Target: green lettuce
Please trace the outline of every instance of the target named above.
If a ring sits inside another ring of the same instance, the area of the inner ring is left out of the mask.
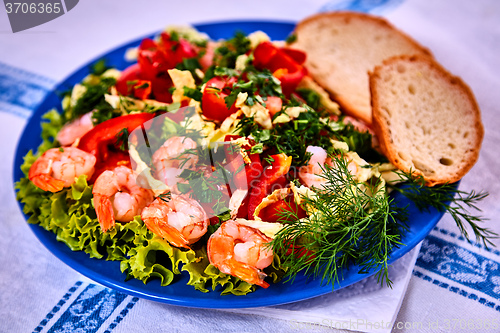
[[[162,286],[169,285],[175,280],[175,276],[185,272],[189,273],[189,280],[187,284],[202,292],[217,290],[222,294],[244,295],[255,290],[255,286],[230,275],[225,274],[209,263],[205,245],[194,249],[181,249],[171,246],[168,242],[150,232],[138,215],[129,223],[118,223],[106,233],[101,232],[93,204],[92,186],[87,183],[86,175],[80,176],[72,186],[55,193],[45,192],[34,185],[27,177],[30,167],[44,151],[56,146],[55,137],[62,125],[61,116],[53,109],[42,117],[48,121],[42,122],[42,143],[35,154],[30,150],[24,158],[24,162],[21,168],[25,176],[16,183],[17,198],[23,205],[23,211],[28,217],[28,223],[36,224],[57,235],[57,240],[63,242],[73,251],[83,251],[93,258],[108,260],[120,261],[120,270],[126,274],[125,279],[136,278],[146,283],[152,279],[159,279]],[[274,262],[269,273],[276,283],[283,274]]]

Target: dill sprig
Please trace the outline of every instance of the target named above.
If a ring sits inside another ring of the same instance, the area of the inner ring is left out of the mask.
[[[477,243],[482,243],[484,247],[495,246],[490,239],[498,238],[498,234],[487,228],[480,226],[478,223],[484,222],[486,219],[478,215],[472,214],[471,210],[480,212],[482,210],[476,205],[488,196],[488,193],[482,191],[478,193],[473,190],[469,192],[458,190],[456,184],[445,183],[443,185],[431,187],[425,186],[425,181],[423,175],[416,175],[412,172],[396,171],[399,177],[398,182],[404,182],[404,186],[389,185],[409,199],[413,201],[419,210],[429,210],[429,206],[441,212],[446,212],[450,214],[454,220],[462,235],[471,243],[469,233],[467,230],[467,224],[471,228],[475,236]]]
[[[284,227],[276,235],[270,245],[282,260],[282,265],[286,270],[287,279],[293,281],[297,274],[301,272],[332,285],[342,280],[344,271],[353,265],[357,265],[360,273],[378,270],[377,277],[382,284],[392,285],[388,273],[388,263],[393,249],[401,245],[402,234],[406,228],[404,210],[394,207],[391,200],[386,194],[383,180],[375,177],[368,183],[361,183],[354,179],[348,169],[348,163],[344,157],[333,157],[333,166],[325,166],[321,176],[326,181],[320,188],[316,188],[314,197],[304,197],[303,205],[308,213],[308,217],[300,220],[295,215],[294,221],[285,223]],[[295,214],[293,211],[285,214]]]

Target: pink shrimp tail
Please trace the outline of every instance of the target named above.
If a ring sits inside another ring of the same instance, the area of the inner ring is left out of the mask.
[[[115,225],[115,221],[113,208],[110,199],[106,196],[98,194],[94,194],[93,201],[94,199],[94,205],[98,220],[100,224],[102,232],[105,232]]]
[[[149,230],[153,232],[154,234],[159,236],[167,240],[171,244],[177,247],[180,247],[190,249],[189,245],[188,247],[189,242],[181,233],[180,231],[164,222],[161,218],[155,217],[148,218],[143,218],[144,222]]]

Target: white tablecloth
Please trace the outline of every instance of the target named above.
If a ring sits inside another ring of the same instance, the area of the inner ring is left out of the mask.
[[[482,152],[478,163],[462,181],[459,188],[466,190],[487,190],[491,195],[481,203],[482,215],[489,219],[488,226],[500,233],[500,226],[498,222],[500,190],[497,172],[500,168],[499,146],[500,34],[500,1],[368,0],[336,0],[227,2],[189,0],[184,2],[115,0],[81,1],[68,13],[46,24],[15,34],[11,32],[6,12],[0,8],[0,118],[3,128],[0,132],[2,162],[1,166],[0,219],[0,332],[149,332],[156,331],[193,332],[203,330],[218,332],[287,332],[291,331],[326,332],[341,329],[370,332],[459,332],[467,331],[500,332],[500,252],[498,248],[486,249],[479,245],[467,243],[460,235],[451,217],[447,214],[417,249],[396,263],[391,271],[395,284],[394,289],[380,288],[371,278],[352,286],[318,298],[281,306],[223,311],[180,307],[144,300],[105,288],[79,274],[58,260],[39,242],[26,224],[15,201],[12,185],[12,164],[17,141],[30,114],[48,90],[82,64],[120,44],[158,30],[167,25],[238,19],[265,19],[295,21],[322,10],[347,9],[367,11],[385,16],[398,27],[431,49],[437,59],[453,73],[460,76],[472,87],[482,111],[485,133]]]

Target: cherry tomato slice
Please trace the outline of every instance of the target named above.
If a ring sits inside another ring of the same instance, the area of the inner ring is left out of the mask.
[[[225,99],[230,93],[232,87],[237,81],[237,79],[233,77],[229,78],[218,77],[214,77],[207,82],[203,92],[201,105],[203,114],[206,118],[213,120],[222,121],[238,110],[234,104],[229,108],[226,106]]]

